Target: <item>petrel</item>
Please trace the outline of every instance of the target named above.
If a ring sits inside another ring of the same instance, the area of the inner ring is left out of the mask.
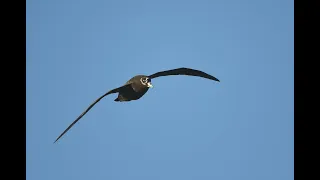
[[[220,82],[218,79],[213,76],[201,71],[193,69],[187,68],[179,68],[175,69],[163,71],[158,72],[148,76],[146,75],[137,75],[132,78],[128,81],[122,86],[111,90],[106,93],[94,101],[77,119],[72,122],[72,124],[54,141],[56,142],[78,121],[98,102],[103,98],[109,94],[118,93],[118,97],[113,101],[120,102],[124,102],[128,101],[137,100],[141,98],[149,89],[153,87],[152,83],[151,85],[151,80],[155,78],[163,76],[176,75],[181,75],[196,76]]]

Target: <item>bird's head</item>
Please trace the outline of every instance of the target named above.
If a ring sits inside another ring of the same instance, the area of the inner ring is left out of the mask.
[[[148,87],[148,88],[152,88],[153,86],[151,83],[151,78],[150,78],[146,76],[141,78],[140,79],[141,84]]]

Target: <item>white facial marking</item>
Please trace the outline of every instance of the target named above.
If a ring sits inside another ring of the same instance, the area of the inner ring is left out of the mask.
[[[148,83],[149,78],[148,77],[144,77],[140,79],[140,81],[143,85],[148,87],[150,88],[154,87],[153,86],[150,81]]]
[[[140,81],[142,84],[146,86],[148,81],[147,82],[148,78],[141,78]]]

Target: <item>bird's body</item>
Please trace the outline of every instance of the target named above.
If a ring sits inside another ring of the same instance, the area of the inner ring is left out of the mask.
[[[140,79],[143,78],[147,78],[147,76],[143,75],[139,75],[135,76],[125,83],[125,85],[130,84],[132,85],[119,91],[118,96],[114,101],[119,101],[121,102],[126,101],[137,100],[139,99],[148,91],[149,87],[139,85],[141,84]]]
[[[118,97],[113,101],[122,102],[136,100],[140,99],[148,90],[148,89],[154,87],[151,83],[151,79],[157,78],[157,77],[173,75],[180,75],[197,76],[216,81],[220,81],[218,79],[208,74],[198,70],[187,68],[176,68],[178,69],[174,69],[165,71],[161,71],[148,76],[144,75],[137,75],[132,78],[129,80],[122,86],[109,91],[94,101],[74,122],[57,138],[55,142],[59,139],[78,121],[98,102],[103,98],[109,94],[118,93]]]

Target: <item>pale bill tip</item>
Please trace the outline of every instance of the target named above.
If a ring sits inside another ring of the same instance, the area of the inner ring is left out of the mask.
[[[148,81],[147,85],[150,89],[151,88],[154,86],[149,82]]]

